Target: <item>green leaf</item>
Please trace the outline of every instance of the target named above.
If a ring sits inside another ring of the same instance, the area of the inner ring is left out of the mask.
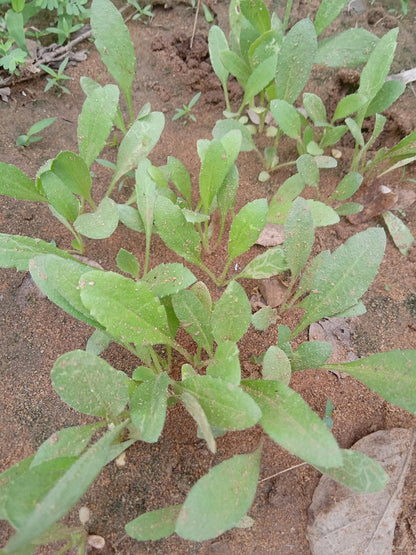
[[[143,222],[137,209],[131,206],[124,204],[117,204],[117,207],[120,221],[128,228],[138,232],[144,232],[145,230]]]
[[[51,169],[72,193],[77,194],[88,200],[90,199],[90,192],[92,183],[90,173],[88,167],[83,159],[75,153],[68,151],[63,151],[53,160]]]
[[[82,214],[75,220],[74,225],[77,232],[91,239],[103,239],[111,236],[118,226],[119,218],[119,213],[117,204],[111,199],[105,196],[95,212]]]
[[[342,10],[348,2],[348,0],[323,0],[320,4],[317,12],[315,17],[314,24],[316,30],[317,36],[332,23]]]
[[[49,126],[58,118],[54,117],[51,117],[53,118],[46,118],[41,120],[37,122],[29,128],[28,133],[29,138],[33,135],[38,133]]]
[[[212,355],[213,338],[210,323],[210,314],[206,311],[205,307],[199,299],[189,290],[180,290],[172,299],[172,302],[175,313],[186,332],[193,338],[196,343],[211,355]]]
[[[261,450],[257,449],[254,453],[242,455],[236,455],[230,459],[223,462],[210,470],[208,474],[199,479],[188,494],[177,520],[175,530],[177,534],[186,539],[197,541],[203,541],[217,536],[229,529],[238,526],[252,504],[256,491],[260,465]]]
[[[31,468],[50,460],[62,457],[76,457],[80,456],[89,443],[94,433],[104,425],[101,423],[87,425],[70,427],[58,431],[52,434],[46,441],[41,444],[36,453],[31,464]]]
[[[134,425],[140,433],[140,440],[151,443],[157,442],[163,429],[166,415],[167,401],[167,390],[169,383],[169,376],[164,372],[151,379],[147,380],[134,389],[130,402],[130,408],[131,418]]]
[[[327,468],[320,466],[315,466],[319,471],[328,476],[352,490],[356,492],[365,494],[372,493],[382,490],[389,481],[389,477],[382,466],[378,462],[371,458],[360,452],[349,449],[348,450],[342,449],[343,462],[342,466],[335,468]]]
[[[219,428],[222,430],[242,430],[251,427],[259,421],[261,414],[260,409],[250,396],[237,386],[219,378],[214,378],[208,375],[196,375],[185,380],[176,386],[180,393],[187,391],[196,398],[204,411],[211,426]]]
[[[357,123],[354,119],[348,117],[344,120],[351,133],[355,141],[361,148],[364,147],[364,138],[362,134],[360,126]]]
[[[254,143],[253,138],[247,126],[243,125],[240,121],[232,119],[226,119],[224,120],[218,120],[215,125],[213,129],[212,134],[214,138],[219,140],[230,131],[236,129],[240,131],[242,136],[242,141],[240,151],[244,152],[248,152],[253,150],[256,148]]]
[[[276,203],[280,203],[292,201],[296,199],[302,192],[304,188],[304,182],[302,178],[299,174],[295,174],[290,177],[284,181],[273,198],[271,205],[275,201]]]
[[[179,263],[163,263],[150,270],[143,279],[148,285],[154,295],[160,298],[177,294],[180,290],[185,289],[195,283],[196,279],[194,275],[190,270]]]
[[[226,149],[223,140],[219,140],[213,139],[209,144],[202,161],[199,179],[199,185],[201,201],[206,212],[208,213],[212,203],[228,172],[236,158],[228,158]],[[241,135],[235,130],[231,130],[223,139],[232,133],[231,137],[233,137],[236,145],[238,144],[238,149],[241,144]]]
[[[350,202],[342,205],[336,208],[336,212],[341,216],[345,216],[357,213],[361,211],[364,207],[360,204],[358,203]]]
[[[119,90],[117,86],[109,84],[91,91],[84,103],[78,119],[78,139],[79,151],[88,168],[89,168],[98,156],[105,145],[113,125],[119,101]]]
[[[409,229],[402,220],[389,211],[382,212],[383,219],[395,244],[399,250],[404,256],[408,256],[409,251],[415,240],[412,234]]]
[[[80,205],[78,200],[55,173],[51,171],[47,171],[42,173],[40,178],[42,187],[48,198],[48,202],[58,213],[71,222],[74,222],[77,218],[79,214]]]
[[[383,112],[387,109],[402,95],[405,90],[406,86],[405,84],[399,81],[394,80],[390,80],[383,83],[381,88],[376,95],[369,104],[365,117],[369,117],[377,113],[379,114]]]
[[[118,268],[123,272],[127,273],[131,275],[135,278],[139,277],[140,265],[137,258],[132,253],[122,248],[118,252],[116,260]]]
[[[350,238],[333,253],[328,261],[320,267],[315,276],[311,293],[298,305],[306,311],[301,323],[295,331],[294,336],[314,321],[340,313],[355,305],[371,284],[377,272],[384,254],[386,240],[384,230],[377,228],[372,228],[357,234]]]
[[[338,213],[332,208],[324,203],[310,199],[306,200],[312,216],[314,226],[319,227],[332,225],[338,223],[340,220]]]
[[[238,256],[247,251],[257,240],[266,223],[268,208],[267,199],[257,199],[245,205],[234,218],[229,232],[228,253],[228,261],[234,260]]]
[[[316,161],[314,157],[309,154],[302,154],[296,161],[296,166],[299,173],[304,181],[307,185],[317,187],[319,183],[319,169]]]
[[[34,239],[29,237],[23,236],[3,234],[0,233],[0,267],[5,268],[15,268],[19,271],[27,271],[29,268],[29,263],[32,258],[42,254],[54,254],[62,258],[73,260],[72,256],[65,251],[59,249],[53,245],[40,239]]]
[[[293,354],[291,359],[292,371],[294,372],[307,369],[316,368],[321,368],[329,358],[332,352],[332,347],[330,343],[317,341],[309,341],[301,344]]]
[[[320,65],[327,66],[334,68],[349,67],[356,67],[365,63],[368,59],[369,55],[379,41],[377,36],[362,28],[352,28],[318,42],[318,48],[315,59],[315,63]]]
[[[245,91],[243,101],[243,105],[249,103],[254,97],[265,89],[274,79],[276,70],[277,56],[278,55],[274,54],[257,65],[249,77],[244,87]]]
[[[9,495],[6,501],[6,512],[9,520],[15,529],[21,533],[25,533],[25,523],[35,510],[38,503],[53,487],[56,482],[64,475],[76,460],[76,457],[61,457],[61,458],[50,460],[34,467],[30,467],[20,478],[13,483],[9,491]]]
[[[87,342],[86,348],[86,352],[96,355],[101,354],[109,345],[113,339],[107,333],[100,329],[96,329],[93,333],[89,338]]]
[[[123,443],[116,447],[112,445],[126,424],[122,423],[106,433],[103,437],[83,454],[63,475],[36,505],[15,536],[11,538],[6,549],[10,552],[14,551],[18,553],[21,548],[43,533],[53,524],[65,515],[69,510],[81,497],[98,475],[103,467],[126,448]],[[38,466],[31,470],[34,472]]]
[[[270,30],[271,26],[271,21],[269,12],[267,7],[265,3],[261,0],[240,0],[240,8],[243,15],[253,26],[260,34],[264,33]]]
[[[208,288],[206,284],[201,281],[197,281],[191,288],[192,293],[199,299],[204,306],[206,311],[210,314],[212,311],[212,301],[210,293]]]
[[[190,174],[181,161],[173,157],[169,156],[167,162],[167,166],[169,173],[169,179],[173,182],[175,186],[178,190],[183,196],[187,202],[189,207],[193,206],[192,205],[192,201],[191,182]]]
[[[332,121],[339,119],[343,119],[348,116],[351,115],[361,109],[368,101],[367,97],[357,93],[353,93],[341,99],[338,104],[335,111]],[[342,126],[335,128],[338,130],[342,129]],[[341,131],[338,132],[341,133]]]
[[[251,70],[249,65],[236,53],[232,51],[228,50],[224,50],[220,52],[220,59],[226,70],[235,77],[243,88],[245,88],[249,78],[251,74]]]
[[[26,44],[24,24],[24,20],[23,15],[20,10],[8,9],[5,15],[5,20],[7,31],[8,32],[4,32],[4,37],[8,37],[8,35],[13,38],[16,43],[21,50],[28,52]]]
[[[377,43],[361,73],[358,94],[364,96],[371,101],[381,89],[389,72],[391,64],[393,60],[397,43],[398,27],[387,32]]]
[[[0,194],[12,197],[16,199],[20,199],[32,201],[47,202],[46,196],[37,188],[35,183],[30,179],[19,169],[13,165],[0,162]]]
[[[283,350],[276,346],[270,346],[264,354],[263,360],[262,375],[265,380],[276,380],[288,386],[291,376],[291,364],[287,356]]]
[[[322,101],[320,97],[312,93],[303,93],[303,105],[309,117],[313,122],[317,126],[324,124],[327,120],[327,115],[325,106]]]
[[[136,59],[134,53],[134,47],[127,27],[125,24],[122,16],[116,7],[108,0],[93,0],[90,10],[90,18],[92,33],[95,40],[95,45],[101,56],[101,58],[108,70],[120,86],[126,98],[129,109],[131,113],[131,103],[132,85],[135,73]]]
[[[307,203],[303,198],[299,197],[294,201],[292,208],[287,217],[285,228],[285,237],[283,246],[286,258],[287,264],[291,272],[292,280],[299,276],[310,255],[315,238],[313,218]]]
[[[228,212],[234,208],[235,204],[236,195],[239,183],[239,176],[238,171],[235,165],[233,165],[227,174],[220,188],[217,193],[218,209],[221,217],[221,221],[224,222]]]
[[[278,57],[276,72],[276,91],[277,97],[293,104],[305,86],[311,72],[315,59],[317,48],[317,43],[315,30],[312,22],[308,19],[303,19],[294,25],[284,38],[281,47]]]
[[[198,433],[204,438],[207,443],[208,447],[212,453],[216,454],[216,444],[215,439],[206,415],[203,409],[195,397],[186,391],[181,394],[181,400],[189,413],[198,425]]]
[[[125,135],[119,147],[115,172],[111,183],[114,184],[124,175],[137,166],[140,160],[148,156],[158,141],[165,125],[165,118],[162,112],[153,112],[143,118],[136,120]]]
[[[146,158],[139,160],[135,174],[136,184],[135,182],[136,202],[140,216],[145,228],[146,239],[149,243],[153,229],[154,209],[157,195],[156,184],[150,176],[148,172],[151,166],[150,161]]]
[[[220,53],[229,49],[227,40],[224,33],[220,27],[215,25],[210,28],[208,38],[208,42],[211,65],[220,82],[224,89],[227,87],[227,83],[229,72],[225,67],[221,59]]]
[[[34,281],[41,291],[53,302],[58,306],[79,320],[83,321],[90,325],[100,328],[100,324],[94,319],[86,308],[81,300],[79,286],[79,281],[81,277],[90,267],[73,259],[67,260],[53,254],[46,254],[33,258],[29,264],[29,270]]]
[[[277,310],[269,306],[265,306],[256,312],[252,316],[252,323],[255,328],[260,331],[264,331],[264,330],[268,329],[271,324],[275,324],[277,320]]]
[[[313,465],[324,465],[328,468],[342,465],[342,454],[333,436],[317,414],[310,409],[301,396],[287,386],[277,381],[265,380],[246,380],[241,383],[259,406],[262,412],[260,423],[268,435],[276,442],[293,454]]]
[[[128,523],[125,527],[126,533],[131,537],[139,541],[158,540],[169,536],[174,533],[175,529],[176,521],[182,507],[182,505],[177,505],[145,513]]]
[[[330,128],[326,128],[323,136],[320,142],[320,148],[324,149],[335,144],[344,136],[348,129],[346,125],[341,125],[334,127]]]
[[[249,327],[251,320],[251,307],[244,289],[235,281],[231,281],[219,300],[215,304],[212,314],[211,321],[211,326],[215,340],[218,344],[229,340],[235,342],[239,341]]]
[[[380,353],[348,363],[340,364],[330,364],[323,367],[330,370],[333,369],[345,372],[363,383],[372,390],[391,403],[397,405],[413,414],[416,414],[416,397],[414,393],[416,384],[416,350],[396,350],[391,352]]]
[[[214,357],[210,361],[207,367],[206,374],[214,378],[218,378],[235,385],[239,385],[241,380],[241,373],[239,357],[239,350],[237,344],[231,341],[226,341],[219,344],[216,349]]]
[[[200,236],[191,223],[187,222],[180,208],[166,198],[159,195],[156,202],[154,216],[158,234],[168,247],[186,260],[197,265],[200,263],[200,255],[201,243]]]
[[[33,455],[21,461],[20,461],[0,474],[0,520],[9,520],[6,510],[6,506],[7,500],[10,496],[10,491],[15,483],[28,471],[28,470],[34,457]]]
[[[244,269],[235,278],[260,279],[265,279],[284,272],[289,269],[288,266],[283,248],[280,246],[276,246],[259,255],[246,265]]]
[[[123,411],[129,399],[128,378],[124,372],[118,371],[104,360],[90,353],[78,349],[64,354],[56,360],[51,373],[52,383],[55,390],[64,402],[80,412],[105,418],[117,416]]]
[[[301,134],[301,116],[294,106],[284,100],[275,99],[270,102],[270,109],[276,122],[283,132],[291,138],[296,139],[300,138]]]
[[[313,288],[313,284],[317,273],[322,266],[330,263],[331,258],[331,254],[329,250],[325,251],[322,251],[312,259],[303,271],[297,289],[292,302],[293,302],[306,293],[311,291]]]
[[[350,172],[343,178],[334,191],[331,196],[332,199],[341,200],[345,200],[351,197],[358,189],[363,181],[363,177],[360,173],[356,172]]]
[[[160,343],[164,344],[169,343],[169,331],[165,309],[158,299],[154,297],[147,284],[141,281],[137,282],[133,280],[111,272],[91,271],[82,276],[80,283],[81,299],[92,315],[105,327],[109,334],[119,339],[123,343],[132,343],[140,345],[156,344]]]

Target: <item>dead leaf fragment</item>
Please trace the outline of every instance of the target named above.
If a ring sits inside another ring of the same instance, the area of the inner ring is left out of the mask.
[[[400,511],[400,497],[407,472],[409,468],[415,441],[415,434],[412,430],[398,428],[379,431],[362,438],[352,448],[378,461],[391,479],[382,491],[369,494],[357,494],[326,476],[322,477],[314,493],[309,512],[309,520],[307,535],[313,555],[391,555],[396,521]]]
[[[361,212],[347,216],[348,221],[353,224],[356,225],[366,222],[373,218],[390,209],[398,200],[398,194],[383,186],[382,186],[369,204],[367,204]]]
[[[2,87],[4,88],[0,88],[0,96],[2,101],[7,102],[8,102],[11,91],[10,87]]]
[[[283,303],[287,290],[287,288],[283,285],[279,279],[275,278],[270,278],[268,279],[260,280],[259,286],[259,290],[261,294],[265,300],[268,306],[274,308],[281,305]]]
[[[258,239],[255,243],[262,246],[269,247],[277,246],[282,244],[284,240],[284,226],[270,223],[266,223],[266,224]]]
[[[412,190],[399,190],[398,193],[398,199],[396,203],[391,207],[392,210],[405,209],[409,208],[416,200],[416,192]]]

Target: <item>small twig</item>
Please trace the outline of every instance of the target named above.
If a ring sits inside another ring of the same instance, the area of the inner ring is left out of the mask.
[[[195,36],[197,24],[197,20],[198,18],[201,0],[198,0],[194,22],[193,29],[190,41],[190,47],[191,51],[193,47],[193,43]]]
[[[303,462],[298,464],[281,471],[268,477],[262,479],[257,483],[260,483],[271,479],[285,473],[300,467],[308,464],[309,463]]]

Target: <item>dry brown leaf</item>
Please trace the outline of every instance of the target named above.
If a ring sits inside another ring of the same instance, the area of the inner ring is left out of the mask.
[[[398,193],[398,199],[396,203],[390,208],[393,210],[402,209],[406,209],[410,207],[416,200],[416,192],[412,190],[399,190]]]
[[[256,244],[267,247],[271,247],[279,245],[283,243],[284,239],[284,226],[276,224],[266,223],[266,224],[257,241],[256,240]]]
[[[326,476],[322,477],[314,493],[312,503],[309,510],[309,522],[307,534],[312,554],[317,555],[391,555],[396,520],[400,510],[400,497],[407,472],[409,468],[415,441],[415,431],[397,428],[395,429],[378,431],[363,438],[352,447],[378,461],[389,475],[390,481],[382,491],[369,494],[357,494]]]
[[[346,217],[352,224],[357,225],[366,222],[379,215],[383,212],[390,209],[398,200],[398,194],[385,187],[380,187],[377,193],[370,203],[366,205],[362,211]]]
[[[268,306],[274,308],[281,305],[284,300],[287,291],[287,287],[286,287],[276,278],[270,278],[268,279],[260,280],[259,285],[259,290],[261,294],[265,300]]]

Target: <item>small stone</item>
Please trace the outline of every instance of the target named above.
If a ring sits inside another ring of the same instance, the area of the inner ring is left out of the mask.
[[[79,510],[79,519],[82,525],[86,524],[90,519],[91,515],[90,511],[87,506],[82,506]]]
[[[100,550],[104,548],[105,546],[105,540],[102,536],[94,535],[89,535],[87,541],[88,545],[96,549]]]
[[[115,460],[115,462],[116,466],[120,468],[125,466],[126,464],[126,453],[125,451],[119,455]]]

